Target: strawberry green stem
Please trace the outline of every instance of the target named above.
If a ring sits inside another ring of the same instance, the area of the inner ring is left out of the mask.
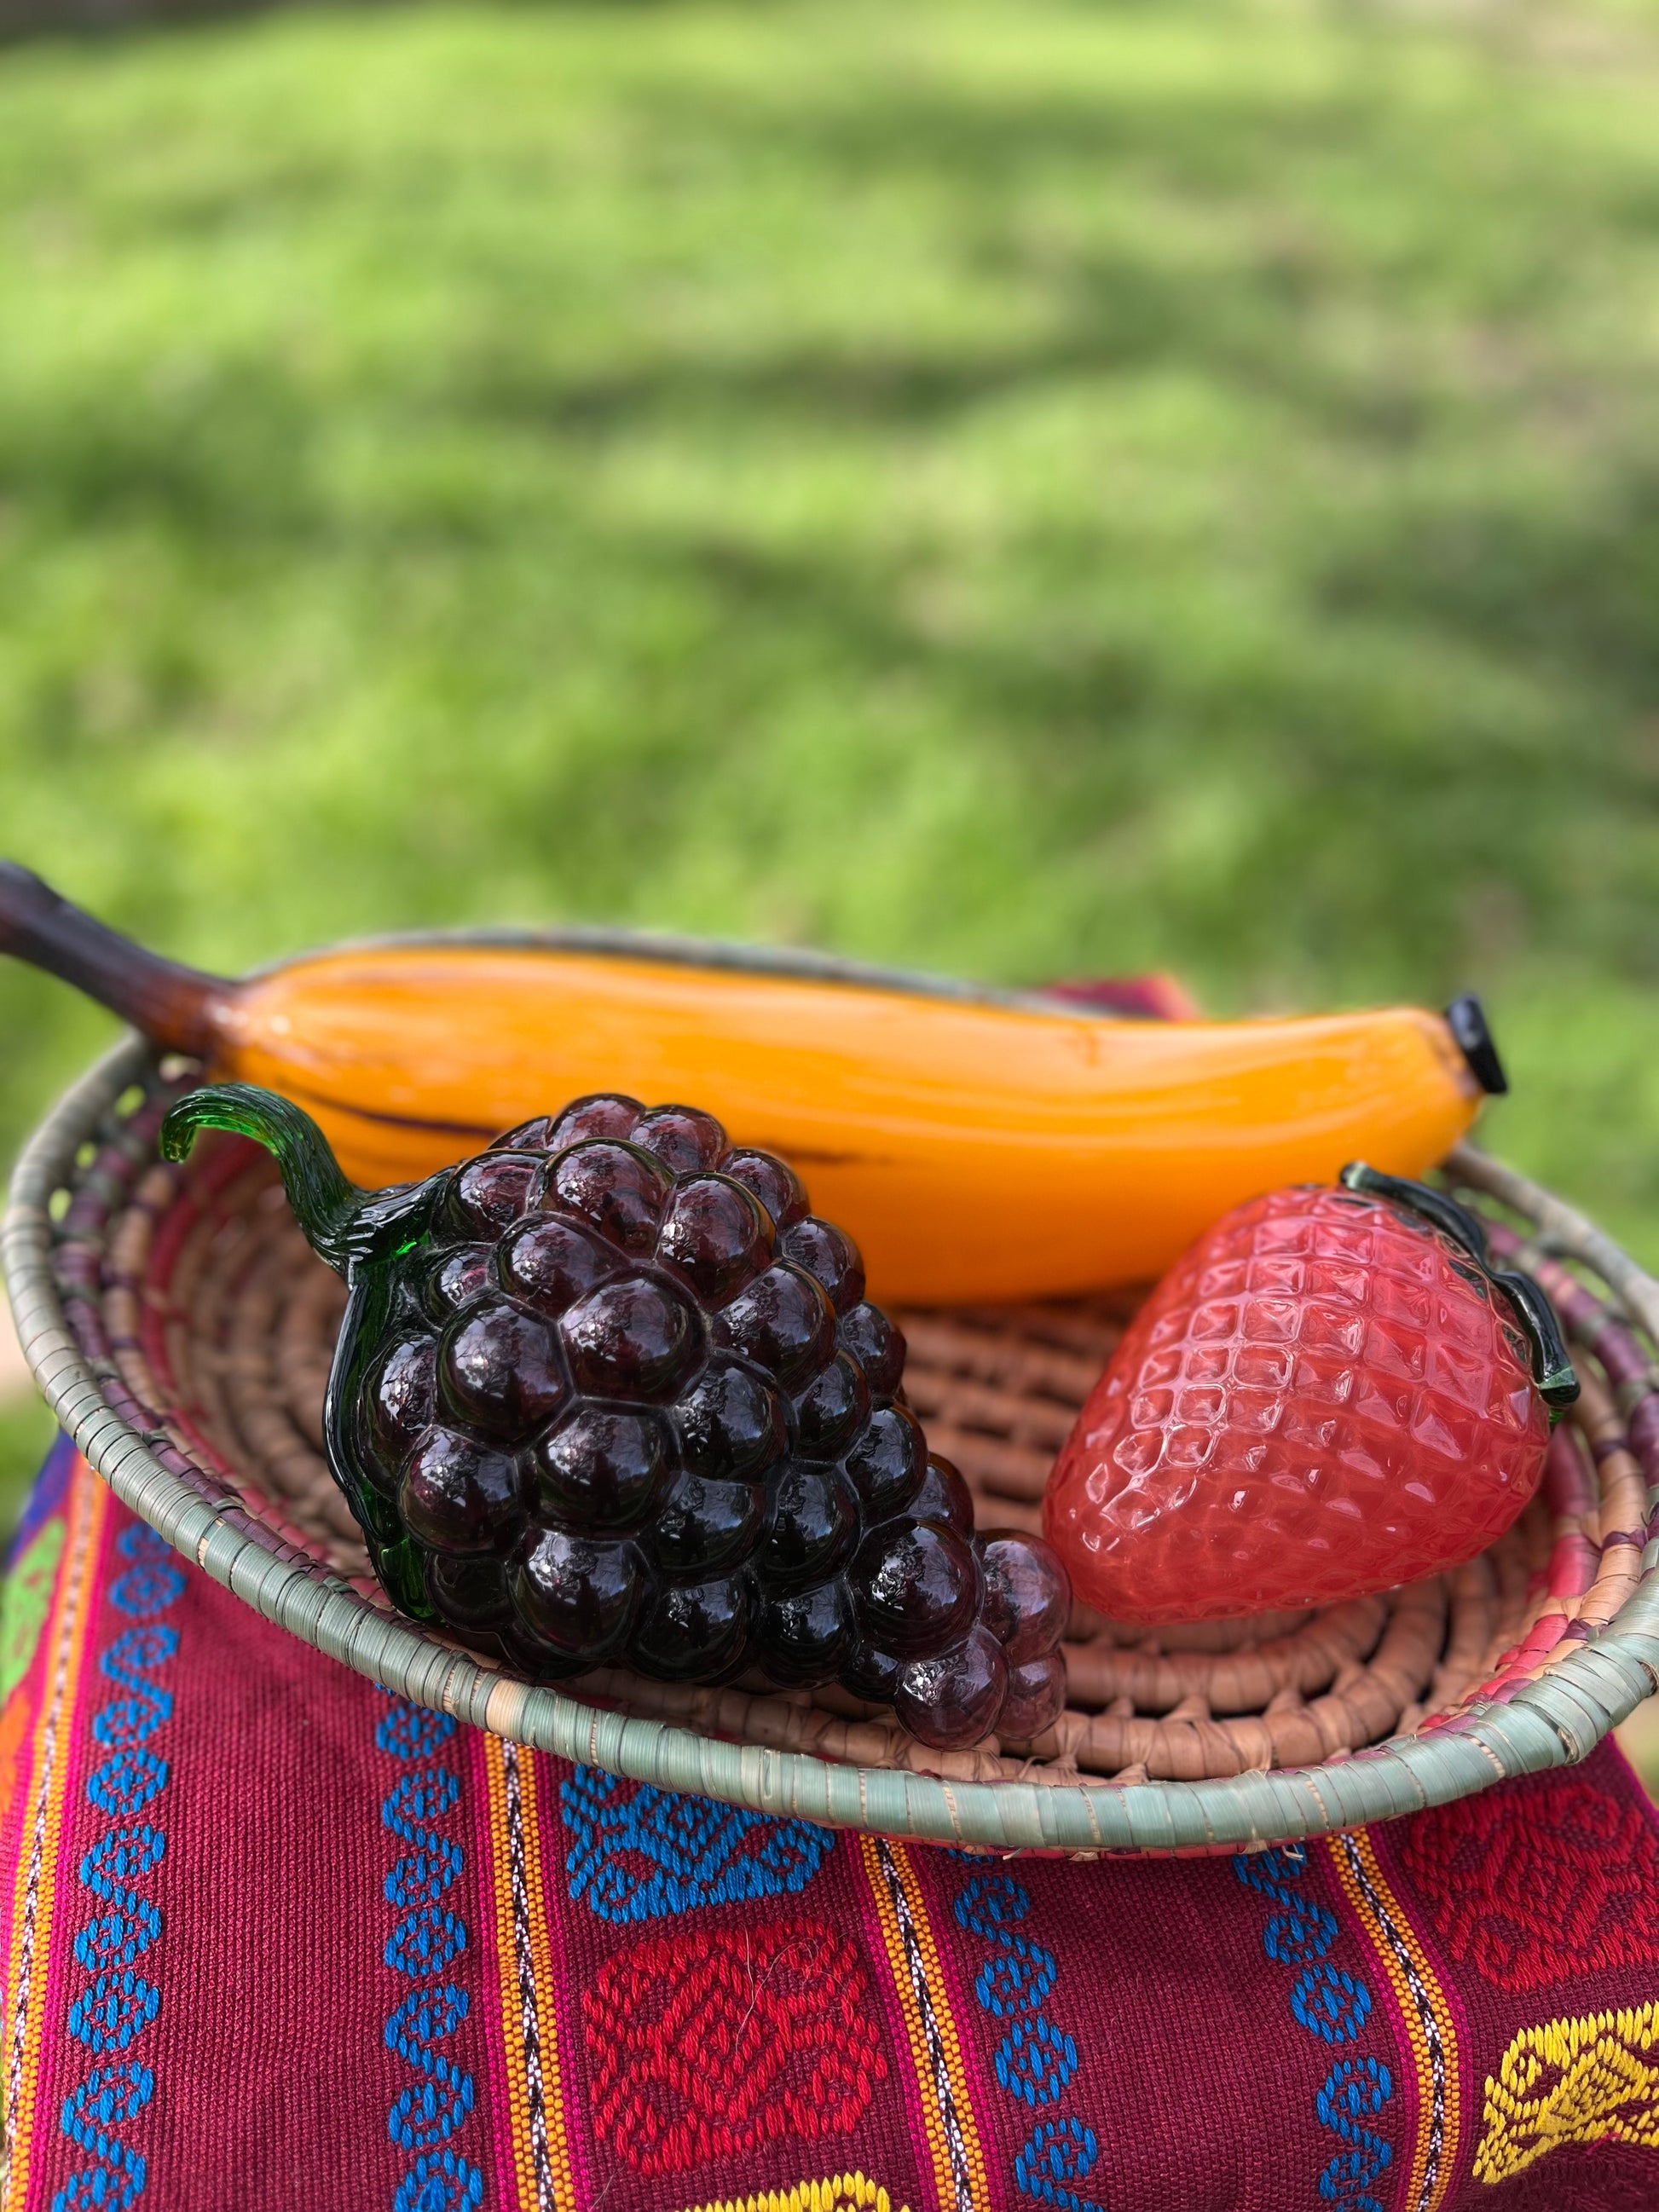
[[[1507,1299],[1531,1346],[1534,1380],[1553,1419],[1579,1397],[1579,1385],[1555,1311],[1547,1294],[1532,1278],[1516,1270],[1495,1269],[1491,1263],[1486,1229],[1480,1217],[1444,1193],[1420,1183],[1388,1175],[1356,1161],[1343,1168],[1339,1180],[1349,1190],[1404,1207],[1421,1216],[1468,1256],[1488,1284]]]

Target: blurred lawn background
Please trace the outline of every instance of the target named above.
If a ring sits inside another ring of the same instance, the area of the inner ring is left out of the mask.
[[[282,15],[0,52],[0,848],[170,954],[229,969],[345,933],[425,923],[592,917],[798,943],[1005,981],[1170,966],[1218,1013],[1484,992],[1516,1085],[1484,1133],[1659,1263],[1659,4],[1391,5],[1297,0],[905,0],[690,4],[470,6]],[[0,971],[0,1141],[9,1150],[113,1025],[54,983]],[[42,1444],[41,1417],[15,1398],[0,1421],[0,1463],[17,1480]]]

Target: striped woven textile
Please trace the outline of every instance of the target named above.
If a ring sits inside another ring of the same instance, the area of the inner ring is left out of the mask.
[[[0,2081],[4,2098],[3,2211],[281,2212],[1605,2212],[1659,2206],[1659,1832],[1634,1779],[1610,1744],[1584,1765],[1376,1830],[1240,1858],[1087,1864],[983,1859],[765,1818],[526,1753],[383,1692],[270,1626],[169,1553],[61,1445],[48,1461],[15,1544],[0,1634]]]

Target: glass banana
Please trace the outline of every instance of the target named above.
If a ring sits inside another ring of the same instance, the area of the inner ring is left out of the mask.
[[[1232,1023],[1155,1023],[1112,1018],[1038,996],[977,991],[799,957],[632,939],[499,933],[486,941],[393,940],[310,954],[237,981],[163,961],[102,927],[20,866],[0,863],[0,946],[79,986],[167,1048],[198,1058],[208,1074],[275,1089],[315,1116],[349,1176],[369,1188],[423,1177],[554,1103],[599,1090],[687,1100],[719,1117],[736,1143],[780,1153],[808,1177],[818,1202],[863,1248],[873,1295],[891,1304],[970,1303],[1055,1296],[1157,1276],[1216,1218],[1248,1197],[1290,1182],[1328,1182],[1356,1155],[1395,1175],[1416,1177],[1444,1157],[1503,1079],[1474,1000],[1460,1000],[1445,1016],[1413,1007]]]

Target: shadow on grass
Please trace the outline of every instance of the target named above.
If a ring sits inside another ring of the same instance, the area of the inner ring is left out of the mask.
[[[14,191],[18,261],[87,338],[0,368],[0,476],[19,599],[4,725],[19,781],[79,772],[117,789],[124,752],[199,745],[146,820],[191,835],[198,788],[242,792],[262,838],[293,833],[292,894],[258,951],[331,932],[314,824],[280,812],[282,734],[356,702],[386,773],[339,780],[337,853],[375,810],[366,866],[385,920],[459,917],[484,896],[664,918],[652,901],[701,898],[707,927],[767,927],[729,886],[760,883],[795,930],[951,961],[1122,965],[1126,941],[1233,977],[1238,998],[1449,993],[1531,945],[1640,978],[1659,970],[1650,910],[1659,766],[1659,428],[1637,337],[1584,358],[1580,302],[1626,331],[1659,192],[1647,157],[1580,143],[1538,85],[1435,62],[1429,100],[1386,41],[1328,42],[1315,70],[1248,67],[1249,10],[1203,6],[1152,31],[1144,73],[1038,59],[1005,76],[954,27],[890,68],[856,24],[821,70],[798,50],[825,21],[805,9],[755,56],[720,9],[685,43],[607,36],[522,38],[531,7],[387,12],[409,27],[396,113],[370,97],[381,32],[205,42],[167,71],[53,76]],[[164,943],[190,902],[167,871],[118,854],[106,909]],[[455,755],[400,781],[386,728],[482,732],[489,773]],[[818,881],[797,888],[800,764],[832,820]],[[1091,37],[1131,10],[1040,11],[1036,37]],[[0,976],[0,1012],[20,1028],[53,1020],[40,988]],[[904,852],[884,841],[893,788],[921,790]],[[1006,957],[993,932],[1051,914]]]

